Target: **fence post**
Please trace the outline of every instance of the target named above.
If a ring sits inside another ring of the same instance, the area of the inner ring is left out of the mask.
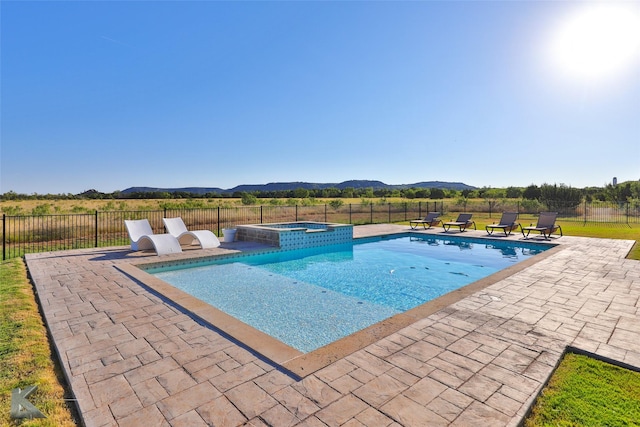
[[[220,206],[218,206],[217,209],[217,235],[220,236]]]
[[[370,203],[370,224],[373,224],[373,203]]]
[[[260,224],[263,224],[263,207],[261,204],[260,209]]]
[[[584,203],[584,219],[583,226],[586,225],[587,219],[587,201],[585,198]]]
[[[295,220],[297,223],[298,219],[298,206],[296,203],[295,208]]]
[[[388,218],[388,223],[391,223],[391,203],[389,203],[388,206],[388,214],[389,220]]]
[[[327,220],[327,205],[325,202],[324,207],[324,221],[325,223],[329,222]]]
[[[350,202],[349,207],[349,224],[352,224],[352,205]]]
[[[95,222],[94,220],[95,226],[95,246],[97,249],[98,245],[98,211],[96,208],[95,215]]]
[[[630,203],[628,200],[626,203],[626,224],[630,227],[629,221],[630,209]]]
[[[3,239],[2,243],[3,255],[3,261],[6,260],[6,214],[3,213],[3,227],[2,225],[3,231]]]

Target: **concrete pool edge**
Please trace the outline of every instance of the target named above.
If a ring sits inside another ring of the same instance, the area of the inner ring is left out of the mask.
[[[311,374],[416,322],[456,302],[512,275],[564,249],[562,245],[556,245],[534,256],[446,294],[403,313],[398,314],[310,352],[303,353],[200,300],[148,273],[143,269],[163,263],[157,261],[119,264],[115,267],[150,290],[161,296],[169,303],[174,304],[250,349],[278,365],[285,370],[301,378]],[[224,254],[196,258],[200,260],[232,257],[239,254]],[[502,241],[487,238],[486,241]],[[262,253],[264,251],[257,251],[250,254]]]

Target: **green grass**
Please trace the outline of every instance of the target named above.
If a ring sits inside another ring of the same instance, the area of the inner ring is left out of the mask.
[[[72,426],[76,425],[64,399],[65,394],[59,377],[60,373],[53,361],[46,331],[35,300],[32,288],[27,277],[23,259],[18,258],[0,263],[0,426]],[[23,389],[30,385],[37,385],[38,389],[27,399],[48,418],[21,421],[10,419],[11,391],[16,388]]]
[[[567,353],[563,359],[547,386],[540,395],[531,415],[525,422],[525,427],[560,426],[601,426],[616,427],[640,425],[640,373],[626,369],[582,355]]]

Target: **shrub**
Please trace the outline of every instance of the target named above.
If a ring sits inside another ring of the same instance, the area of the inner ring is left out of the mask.
[[[537,200],[533,199],[523,199],[521,202],[521,206],[524,213],[535,213],[539,212],[542,208],[542,204]]]
[[[16,216],[20,215],[24,213],[22,208],[19,206],[4,206],[2,209],[3,213],[4,213],[9,216]]]
[[[456,198],[455,204],[461,208],[462,210],[462,211],[466,212],[468,201],[469,200],[465,197],[463,196]]]
[[[241,197],[241,201],[243,205],[256,205],[258,201],[256,196],[252,194],[248,193],[243,193]]]
[[[91,209],[86,208],[81,206],[75,205],[71,208],[71,212],[74,213],[92,213]],[[59,209],[55,210],[58,211],[58,210]]]
[[[51,206],[53,205],[47,204],[42,204],[38,205],[32,209],[32,215],[37,216],[50,214],[51,212]]]
[[[507,187],[506,192],[506,198],[520,198],[523,194],[523,189],[522,189],[518,187]]]
[[[581,203],[583,198],[582,193],[579,189],[572,188],[563,184],[558,185],[556,184],[552,185],[544,184],[540,187],[541,195],[540,200],[551,210],[572,209],[576,207]]]
[[[445,194],[444,190],[437,188],[431,188],[430,191],[429,197],[432,199],[441,199],[445,198]]]
[[[529,200],[537,200],[540,198],[541,194],[540,188],[537,186],[532,184],[525,189],[522,194],[522,198]]]
[[[335,210],[337,210],[341,207],[342,207],[344,203],[342,200],[336,199],[334,200],[332,200],[329,202],[329,206]]]

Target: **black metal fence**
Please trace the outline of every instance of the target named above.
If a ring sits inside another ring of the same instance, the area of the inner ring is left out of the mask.
[[[313,221],[354,224],[395,223],[423,217],[430,211],[437,211],[449,215],[456,212],[470,212],[499,217],[501,212],[510,211],[534,215],[550,208],[542,203],[516,200],[482,201],[468,201],[464,199],[457,200],[408,202],[402,203],[371,203],[338,205],[280,206],[275,205],[186,209],[169,209],[150,211],[98,211],[88,214],[29,215],[2,216],[2,260],[36,252],[126,245],[130,242],[124,225],[124,219],[148,219],[155,233],[164,233],[162,217],[182,217],[188,229],[210,229],[220,236],[222,228],[231,228],[236,225],[297,221]],[[559,218],[563,221],[617,223],[640,223],[640,205],[627,202],[619,203],[584,202],[576,206],[553,205],[553,210],[559,212]]]

